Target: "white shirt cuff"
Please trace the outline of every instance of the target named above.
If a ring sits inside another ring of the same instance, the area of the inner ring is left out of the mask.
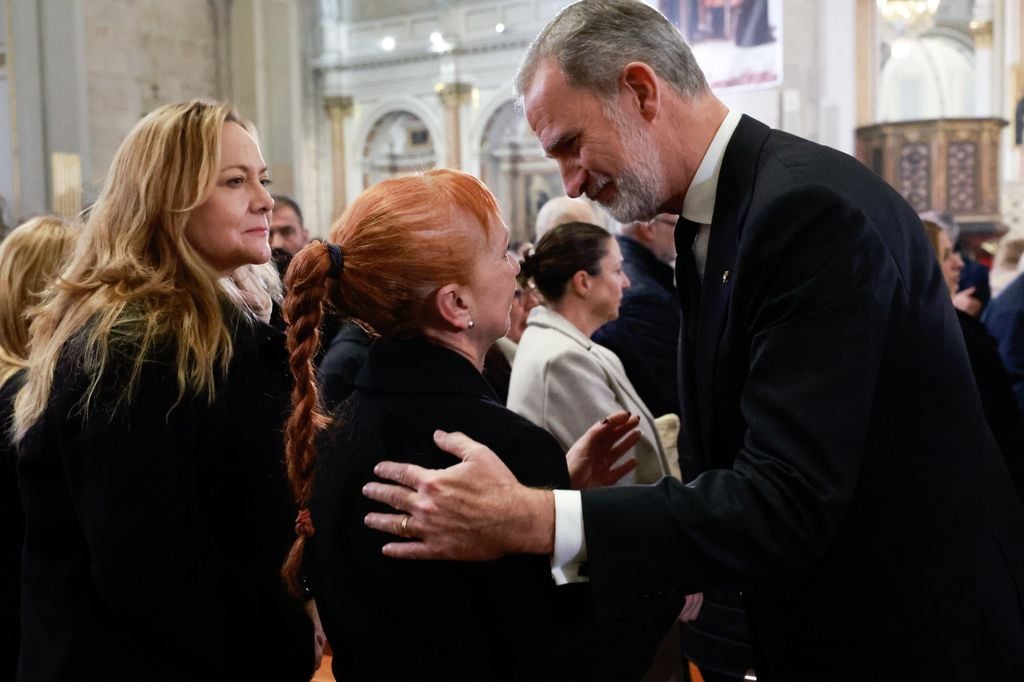
[[[551,557],[551,572],[556,584],[561,585],[576,582],[586,582],[589,578],[579,575],[580,564],[587,558],[583,527],[581,494],[574,490],[554,490],[555,525],[554,551]]]

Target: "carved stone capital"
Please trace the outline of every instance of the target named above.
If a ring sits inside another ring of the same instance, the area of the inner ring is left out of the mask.
[[[473,92],[473,87],[471,84],[462,82],[454,82],[444,83],[443,82],[435,84],[435,90],[445,108],[456,108],[461,105],[469,102]]]
[[[354,105],[352,96],[343,96],[333,95],[331,96],[325,96],[323,101],[325,110],[329,115],[338,115],[342,117],[347,117],[352,114]]]

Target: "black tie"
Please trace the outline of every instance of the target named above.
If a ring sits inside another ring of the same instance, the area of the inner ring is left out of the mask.
[[[684,327],[689,335],[693,334],[700,298],[701,285],[695,262],[693,250],[696,239],[701,227],[699,223],[689,220],[681,216],[676,224],[675,239],[677,253],[676,270],[676,277],[680,300],[683,308]]]

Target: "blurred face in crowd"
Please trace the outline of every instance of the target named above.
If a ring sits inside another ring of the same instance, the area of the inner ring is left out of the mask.
[[[281,203],[275,206],[271,216],[269,241],[271,248],[280,248],[293,256],[307,244],[309,240],[307,231],[295,211],[288,205]]]
[[[940,267],[946,283],[951,295],[957,294],[959,286],[960,276],[964,266],[962,258],[953,248],[952,242],[944,230],[939,235],[939,245],[940,249],[939,256]]]
[[[192,247],[217,271],[226,274],[243,265],[265,263],[270,259],[269,232],[269,214],[273,207],[273,200],[265,188],[268,182],[266,166],[255,138],[237,123],[229,122],[224,124],[221,140],[221,163],[211,191],[205,202],[192,211],[185,229],[185,235]]]
[[[477,227],[481,235],[479,239],[482,245],[478,250],[468,289],[472,298],[470,311],[474,326],[472,331],[488,347],[495,341],[509,332],[511,321],[511,310],[513,306],[517,287],[516,277],[520,270],[518,262],[508,251],[509,233],[499,217],[493,216],[488,235],[483,235],[483,230]],[[476,220],[466,215],[466,220]]]
[[[617,319],[624,289],[630,287],[630,281],[623,269],[623,258],[617,241],[613,238],[607,240],[606,245],[608,252],[599,262],[600,272],[596,275],[588,277],[591,284],[587,300],[591,312],[595,318],[604,321],[609,321]]]
[[[510,327],[506,336],[513,342],[518,343],[527,325],[527,321],[530,311],[540,303],[536,293],[530,286],[516,286],[513,301],[510,312]]]
[[[659,151],[650,134],[629,118],[617,101],[603,101],[587,89],[571,87],[556,64],[550,61],[539,68],[524,99],[525,112],[530,125],[548,156],[557,161],[567,195],[577,197],[583,194],[602,205],[619,221],[624,223],[651,219],[658,213],[662,188]]]

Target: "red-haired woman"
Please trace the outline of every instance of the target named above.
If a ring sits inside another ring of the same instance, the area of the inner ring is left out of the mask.
[[[362,194],[334,225],[328,241],[309,245],[296,256],[288,272],[285,312],[291,323],[288,339],[294,376],[293,412],[286,427],[289,472],[299,505],[310,512],[284,572],[293,585],[302,567],[311,581],[327,636],[335,650],[334,673],[340,679],[407,680],[638,679],[644,672],[661,634],[653,622],[597,624],[588,618],[580,585],[556,588],[545,557],[521,556],[480,563],[395,561],[381,554],[388,537],[363,525],[365,514],[385,509],[360,494],[382,455],[434,468],[450,465],[451,457],[435,447],[434,430],[461,431],[499,451],[519,481],[535,486],[566,488],[571,484],[566,455],[551,435],[501,406],[481,372],[487,349],[507,331],[519,265],[507,255],[508,235],[492,195],[478,179],[453,170],[438,170],[379,183]],[[326,421],[320,414],[310,361],[316,351],[322,306],[328,304],[378,335],[350,398],[334,416],[333,424],[315,439]],[[577,484],[589,467],[575,467],[581,454],[610,463],[635,441],[636,420],[621,413],[604,426],[596,426],[567,455]],[[611,482],[625,472],[598,466],[595,482]],[[395,517],[395,531],[403,531],[408,517]],[[312,550],[302,559],[306,537]]]

